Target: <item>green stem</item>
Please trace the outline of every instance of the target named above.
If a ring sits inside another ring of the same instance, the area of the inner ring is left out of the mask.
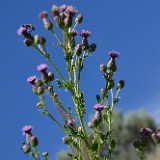
[[[75,23],[75,24],[72,30],[75,30],[76,26],[77,28],[78,23]]]
[[[45,114],[50,117],[61,129],[65,132],[64,128],[63,127],[52,115],[48,112]]]
[[[36,160],[40,160],[39,155],[39,154],[36,147],[32,146],[34,153],[34,157]]]
[[[46,58],[48,61],[52,66],[58,74],[59,74],[63,81],[65,81],[65,79],[58,69],[51,60],[51,59],[46,57]]]
[[[43,106],[39,109],[45,112],[45,115],[49,116],[61,129],[65,132],[65,131],[62,125],[49,113],[46,106],[45,105],[45,101],[43,96],[41,95],[39,96],[41,103],[42,101]]]
[[[112,150],[111,146],[112,140],[112,115],[114,107],[114,98],[113,89],[111,89],[110,93],[111,91],[111,107],[109,113],[109,121],[108,119],[109,123],[109,134],[110,132],[109,139],[109,151],[110,149],[109,154],[109,160],[113,159],[112,158]]]
[[[100,136],[98,130],[99,132],[99,127],[96,127],[94,131],[95,132],[95,136],[94,140],[97,141],[98,145],[97,156],[97,160],[100,160],[101,156],[101,146],[100,142],[99,137]]]
[[[49,54],[46,53],[46,51],[42,50],[38,47],[35,45],[32,46],[41,53],[41,55],[45,57],[46,59],[51,65],[59,75],[62,79],[64,82],[65,80],[65,79],[61,73],[58,69],[50,59],[48,56]]]
[[[55,30],[51,30],[51,31],[55,37],[58,42],[59,45],[63,47],[63,46],[59,38],[55,32],[53,31]]]

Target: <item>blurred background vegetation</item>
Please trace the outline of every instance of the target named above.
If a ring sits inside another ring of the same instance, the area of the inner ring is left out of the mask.
[[[113,130],[113,135],[117,143],[115,151],[114,150],[113,160],[138,160],[138,158],[136,154],[136,151],[132,144],[133,140],[139,137],[138,131],[139,133],[140,128],[151,128],[154,132],[156,128],[157,128],[155,120],[148,114],[143,111],[135,112],[130,112],[124,115],[119,111],[114,111],[113,120],[113,126],[114,132]],[[146,148],[145,156],[145,160],[160,160],[160,146],[154,144],[152,140],[149,140],[148,144]],[[68,152],[65,150],[61,150],[57,155],[57,160],[70,160],[72,159],[68,156]],[[101,124],[100,129],[103,133],[107,132],[107,129],[104,124]],[[102,156],[107,155],[107,146],[103,146],[102,155]],[[90,129],[90,133],[92,136],[92,132]]]

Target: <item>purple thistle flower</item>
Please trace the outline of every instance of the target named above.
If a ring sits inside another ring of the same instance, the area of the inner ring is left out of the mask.
[[[78,11],[71,5],[72,6],[68,6],[65,4],[61,6],[60,7],[60,11],[66,13],[66,14],[70,14],[75,15]]]
[[[37,79],[37,77],[35,76],[29,76],[31,77],[27,78],[27,83],[29,83],[33,85]]]
[[[27,31],[27,29],[26,28],[21,26],[21,27],[18,28],[17,33],[19,35],[24,35]]]
[[[34,128],[30,125],[25,125],[22,129],[22,131],[23,135],[28,134],[30,134],[32,129]]]
[[[115,58],[119,57],[119,53],[120,52],[114,51],[113,50],[109,52],[109,55],[111,58]]]
[[[160,132],[159,132],[155,134],[157,135],[157,136],[160,140]]]
[[[60,10],[61,12],[65,12],[67,8],[67,5],[65,4],[61,6],[60,5]]]
[[[67,13],[74,15],[78,12],[73,6],[67,6],[66,10],[64,11]]]
[[[37,70],[41,72],[43,72],[47,70],[48,66],[45,64],[41,64],[37,66]]]
[[[72,124],[76,121],[74,120],[68,120],[67,122],[67,126],[73,126],[75,124]]]
[[[44,19],[49,17],[48,16],[47,12],[44,11],[39,14],[40,19]]]
[[[90,36],[91,34],[92,33],[86,30],[82,30],[80,34],[81,36],[86,38]]]
[[[140,134],[144,136],[149,136],[154,132],[149,128],[141,128],[140,130]]]
[[[100,111],[104,109],[103,105],[99,104],[97,104],[93,107],[96,111]]]

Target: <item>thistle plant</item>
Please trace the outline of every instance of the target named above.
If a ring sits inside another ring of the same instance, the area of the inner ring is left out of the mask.
[[[120,54],[116,51],[110,51],[108,63],[100,65],[100,71],[101,71],[105,81],[105,86],[102,86],[100,93],[96,95],[97,104],[93,106],[95,113],[92,119],[87,124],[84,120],[84,114],[86,113],[85,98],[83,90],[81,90],[81,75],[84,69],[84,64],[89,55],[96,51],[96,44],[88,42],[91,35],[91,32],[85,29],[79,32],[77,30],[77,26],[83,22],[83,16],[72,6],[63,5],[59,7],[53,5],[51,11],[54,22],[48,18],[48,13],[44,11],[39,14],[40,19],[41,19],[45,29],[53,35],[55,39],[54,43],[61,48],[66,64],[66,69],[68,76],[64,76],[61,71],[54,63],[50,54],[47,50],[46,45],[47,39],[39,35],[34,35],[31,31],[36,29],[36,27],[30,24],[23,24],[17,31],[18,35],[23,35],[24,39],[23,42],[27,47],[31,47],[39,52],[48,62],[48,64],[41,64],[37,66],[37,69],[40,73],[41,77],[39,78],[34,75],[30,76],[27,81],[31,86],[33,93],[38,96],[39,101],[37,104],[39,110],[41,114],[48,117],[63,131],[65,135],[62,139],[64,144],[68,145],[70,152],[68,155],[72,160],[111,160],[113,152],[116,146],[116,142],[112,135],[114,131],[112,124],[113,120],[113,112],[116,104],[120,100],[119,96],[121,89],[123,89],[125,84],[124,80],[119,80],[117,85],[114,76],[117,71],[116,61]],[[24,153],[30,155],[33,159],[40,160],[40,152],[37,150],[38,140],[31,132],[33,126],[27,125],[23,127],[23,133],[26,137],[26,141],[22,145],[22,149]],[[59,122],[49,111],[47,107],[45,98],[46,96],[50,97],[64,121],[64,123]],[[70,95],[73,102],[71,107],[66,107],[63,101],[59,97],[55,85],[62,89],[67,90],[65,93]],[[107,133],[102,133],[99,128],[102,123],[107,127]],[[102,157],[102,147],[106,145],[107,156]],[[47,160],[49,159],[48,152],[42,153],[43,159]],[[62,31],[62,35],[58,35],[55,31],[55,27]],[[93,134],[92,138],[88,132],[88,128],[90,128]],[[80,36],[81,42],[77,44],[76,39]],[[76,120],[72,117],[75,117],[73,110],[76,112]],[[49,65],[53,68],[48,68]]]
[[[147,147],[151,141],[155,143],[153,144],[160,144],[160,131],[159,127],[157,130],[156,128],[156,132],[153,132],[152,129],[148,128],[141,128],[139,132],[139,136],[138,139],[134,139],[133,141],[133,145],[135,148],[137,152],[137,155],[140,160],[144,160],[145,159],[145,155],[144,154]]]

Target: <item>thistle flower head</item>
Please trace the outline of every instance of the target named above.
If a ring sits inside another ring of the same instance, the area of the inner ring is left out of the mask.
[[[26,28],[21,26],[21,27],[18,28],[17,33],[19,35],[24,35],[27,31],[27,29]]]
[[[59,16],[59,10],[57,6],[53,5],[52,8],[52,14],[55,18],[55,16]]]
[[[30,134],[32,129],[34,128],[30,125],[25,125],[22,129],[22,131],[23,135],[28,134]]]
[[[81,36],[86,38],[90,36],[91,34],[92,33],[86,30],[82,30],[80,34]]]
[[[74,120],[68,120],[67,122],[67,126],[73,126],[75,124],[72,124],[76,121]]]
[[[72,6],[68,6],[65,4],[61,6],[60,5],[60,10],[61,12],[65,12],[67,14],[72,14],[74,16],[78,11],[71,5]]]
[[[45,64],[41,64],[37,66],[37,70],[41,72],[43,72],[47,70],[48,66]]]
[[[29,76],[31,77],[27,78],[27,83],[29,83],[33,85],[34,83],[35,85],[35,81],[37,80],[37,77],[35,76]]]
[[[149,128],[141,128],[140,130],[140,134],[142,134],[144,136],[149,136],[154,132]]]
[[[65,12],[67,8],[67,5],[65,4],[61,6],[60,5],[60,10],[61,12]]]
[[[94,107],[94,108],[96,111],[100,111],[104,109],[103,105],[99,104],[96,104]]]
[[[40,19],[48,18],[48,16],[47,12],[44,11],[39,14]]]
[[[115,58],[119,57],[119,53],[120,52],[114,51],[113,50],[109,52],[109,55],[111,58]]]

